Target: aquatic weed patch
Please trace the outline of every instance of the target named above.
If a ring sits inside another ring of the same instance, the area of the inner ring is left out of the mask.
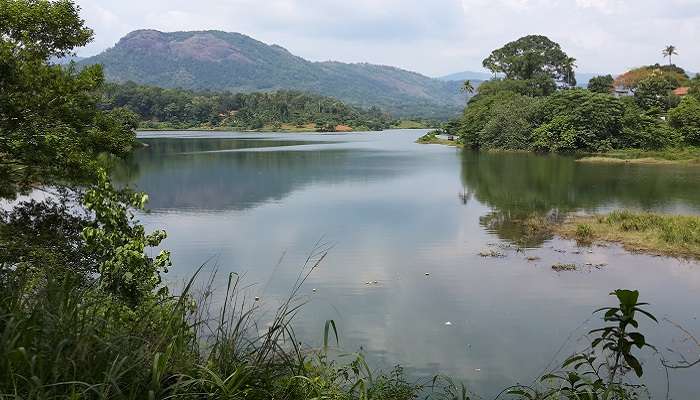
[[[584,217],[573,217],[560,226],[556,230],[561,236],[578,240],[620,242],[629,250],[681,257],[700,259],[700,217],[694,216],[670,215],[622,210],[603,215]]]

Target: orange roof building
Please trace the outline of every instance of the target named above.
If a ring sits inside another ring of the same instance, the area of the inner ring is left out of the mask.
[[[673,94],[682,97],[687,95],[689,91],[689,87],[679,87],[673,90]]]

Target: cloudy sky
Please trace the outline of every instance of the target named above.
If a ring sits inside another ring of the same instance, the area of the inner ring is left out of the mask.
[[[78,54],[84,56],[93,55],[114,44],[121,37],[134,29],[149,28],[165,31],[214,29],[243,33],[268,43],[276,43],[305,58],[318,61],[368,62],[398,66],[432,76],[439,76],[463,70],[481,71],[481,61],[493,49],[526,34],[543,34],[560,43],[566,52],[578,59],[579,71],[617,73],[634,66],[663,61],[660,50],[668,43],[679,48],[678,64],[692,71],[700,71],[700,0],[195,0],[77,0],[87,24],[96,31],[95,41]]]

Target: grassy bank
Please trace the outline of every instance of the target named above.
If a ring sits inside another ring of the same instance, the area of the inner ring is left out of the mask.
[[[192,126],[185,127],[166,124],[155,124],[142,125],[139,129],[139,131],[151,131],[155,132],[162,131],[226,131],[267,133],[271,132],[292,133],[310,133],[319,132],[319,130],[313,122],[302,126],[292,124],[266,125],[258,129],[251,129],[243,127],[232,127],[206,125]]]
[[[603,242],[617,242],[622,244],[627,250],[678,257],[700,259],[700,216],[689,216],[667,215],[651,213],[638,213],[627,211],[614,211],[607,215],[585,216],[570,217],[563,223],[555,227],[553,231],[563,237],[574,239],[582,243]]]
[[[579,162],[606,163],[615,163],[622,164],[626,163],[641,164],[675,164],[700,165],[700,147],[687,146],[687,147],[669,148],[657,151],[634,149],[626,149],[591,155],[578,159]]]
[[[455,147],[464,147],[462,146],[464,145],[457,141],[452,141],[435,137],[433,137],[433,138],[425,140],[417,140],[417,143],[424,144],[437,144],[450,146]]]
[[[463,143],[457,140],[457,137],[455,137],[455,140],[451,140],[443,139],[438,136],[442,132],[439,130],[433,130],[420,137],[416,141],[416,143],[425,144],[437,144],[450,146],[455,147],[463,147]]]

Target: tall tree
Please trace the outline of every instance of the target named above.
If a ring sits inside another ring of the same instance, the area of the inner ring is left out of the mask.
[[[125,110],[116,110],[110,113],[99,112],[96,107],[96,91],[104,81],[101,67],[95,66],[78,70],[72,65],[64,67],[50,63],[50,59],[71,54],[75,48],[87,44],[92,38],[93,32],[85,26],[79,15],[79,8],[70,0],[0,0],[0,197],[13,197],[16,192],[44,182],[56,183],[82,180],[95,173],[99,153],[123,154],[131,149],[135,139],[133,129],[135,122],[133,115]]]
[[[539,76],[546,76],[561,82],[569,83],[575,81],[573,59],[563,52],[560,45],[541,35],[529,35],[512,42],[508,43],[501,48],[494,50],[483,62],[483,66],[495,74],[502,73],[509,79],[519,79],[524,80],[533,79]]]
[[[673,65],[672,62],[672,56],[674,55],[678,55],[677,48],[673,45],[667,45],[662,51],[663,56],[669,58],[669,66]]]
[[[564,70],[566,82],[568,86],[572,87],[576,86],[576,82],[574,70],[578,67],[576,64],[576,59],[572,57],[567,57],[564,63]]]

